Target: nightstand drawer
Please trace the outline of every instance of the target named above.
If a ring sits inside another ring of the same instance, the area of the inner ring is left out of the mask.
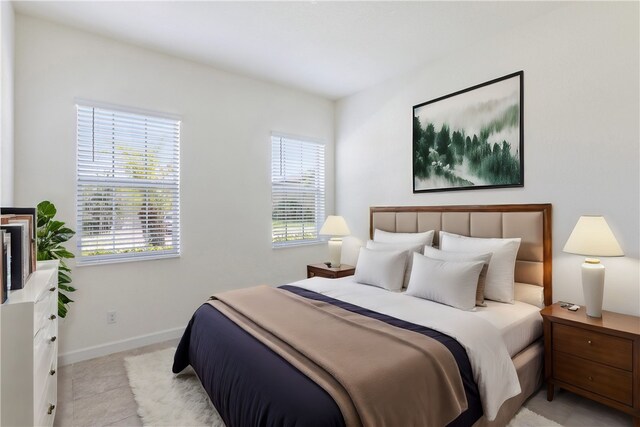
[[[554,352],[553,359],[553,375],[556,379],[617,401],[629,406],[633,405],[632,396],[632,373],[593,362],[571,355],[559,352]]]
[[[630,371],[632,370],[633,341],[588,330],[557,323],[553,323],[553,349],[555,350],[574,355],[600,363]]]
[[[337,274],[333,272],[322,271],[316,270],[311,270],[309,271],[308,272],[308,278],[316,277],[331,278],[329,279],[337,278]]]

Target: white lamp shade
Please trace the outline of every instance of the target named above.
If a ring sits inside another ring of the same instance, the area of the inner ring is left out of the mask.
[[[581,216],[578,221],[564,247],[562,251],[587,256],[623,256],[624,254],[616,239],[603,216]]]
[[[345,236],[350,235],[350,231],[348,227],[344,218],[340,216],[329,215],[323,225],[319,232],[320,235],[339,236]]]

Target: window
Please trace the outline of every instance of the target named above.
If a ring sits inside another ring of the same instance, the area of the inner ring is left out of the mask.
[[[77,105],[77,216],[79,263],[86,264],[136,260],[175,256],[180,254],[179,165],[180,120],[88,105]]]
[[[275,135],[272,138],[272,241],[273,247],[279,247],[318,242],[319,238],[318,233],[324,219],[325,203],[325,148],[323,144]]]

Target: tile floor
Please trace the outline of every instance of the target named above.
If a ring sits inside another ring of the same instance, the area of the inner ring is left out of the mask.
[[[177,344],[177,340],[173,340],[62,367],[59,369],[58,400],[58,407],[54,426],[95,427],[118,426],[142,426],[141,420],[137,414],[137,405],[129,386],[124,364],[124,357],[160,350]],[[554,402],[546,402],[546,388],[543,388],[526,402],[525,406],[531,410],[566,427],[628,427],[633,425],[630,416],[563,390],[557,390]]]

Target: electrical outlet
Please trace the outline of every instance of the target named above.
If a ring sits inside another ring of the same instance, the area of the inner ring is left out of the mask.
[[[116,311],[108,311],[107,314],[107,323],[110,324],[115,324],[116,322]]]

